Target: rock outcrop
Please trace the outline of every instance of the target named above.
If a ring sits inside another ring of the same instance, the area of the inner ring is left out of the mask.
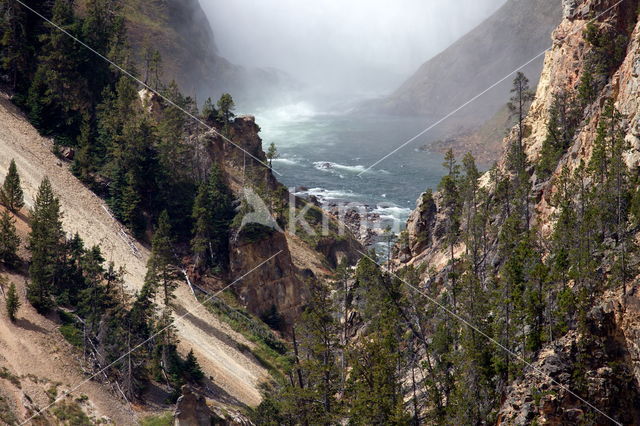
[[[204,397],[194,393],[192,389],[187,385],[183,385],[181,390],[182,394],[178,399],[174,415],[174,426],[208,426],[212,424],[218,424],[217,420],[220,420],[207,405]]]
[[[622,306],[605,301],[602,305],[593,308],[587,318],[588,329],[581,333],[573,330],[544,348],[531,366],[525,368],[524,377],[516,381],[510,386],[500,411],[498,424],[510,424],[523,425],[530,424],[534,419],[543,424],[574,424],[588,418],[596,424],[604,424],[614,419],[625,424],[640,424],[640,391],[632,370],[633,359],[637,359],[637,348],[631,348],[625,334],[624,321],[620,315]],[[581,395],[589,395],[589,403],[601,411],[592,410],[581,399]]]
[[[255,271],[246,279],[234,285],[234,290],[243,304],[251,313],[260,316],[273,308],[289,323],[296,317],[305,301],[308,290],[306,280],[309,276],[327,277],[343,258],[352,264],[357,260],[362,246],[347,228],[341,236],[331,231],[326,236],[320,233],[312,238],[304,238],[304,229],[297,227],[297,235],[284,223],[290,219],[291,209],[304,210],[307,202],[292,195],[284,186],[279,183],[269,168],[259,134],[260,129],[253,116],[240,116],[235,119],[228,129],[229,137],[225,138],[215,131],[211,131],[199,137],[198,145],[202,151],[200,158],[202,170],[207,170],[214,161],[221,165],[236,199],[250,201],[251,209],[265,209],[260,215],[266,222],[251,230],[249,225],[235,230],[230,247],[230,278],[235,278],[278,253],[270,262],[269,266]],[[340,227],[334,218],[313,204],[314,212],[320,216],[327,215],[330,231]],[[283,217],[279,218],[273,206],[281,206]]]
[[[589,402],[611,417],[628,424],[639,424],[640,380],[640,303],[637,278],[631,282],[625,295],[620,288],[602,294],[587,317],[588,330],[574,328],[562,337],[547,344],[537,355],[530,367],[525,368],[525,376],[508,386],[499,415],[499,424],[529,424],[534,421],[555,424],[571,424],[588,419],[598,425],[610,421],[575,396],[588,394]],[[596,17],[599,28],[610,28],[626,36],[626,52],[601,89],[596,100],[585,108],[582,121],[567,151],[560,159],[550,178],[537,177],[533,167],[529,169],[535,197],[531,203],[532,219],[545,237],[553,230],[555,208],[552,204],[552,195],[558,190],[555,186],[563,168],[573,171],[591,158],[597,134],[597,126],[608,98],[624,116],[622,124],[628,147],[623,157],[628,166],[635,174],[640,166],[640,27],[638,21],[638,1],[594,0],[566,0],[562,3],[563,20],[553,33],[553,47],[546,55],[535,97],[525,121],[524,147],[529,164],[537,164],[546,137],[550,109],[555,94],[562,92],[575,93],[586,68],[586,60],[592,48],[584,33],[587,24]],[[433,198],[422,196],[408,222],[408,243],[396,246],[396,265],[428,266],[443,278],[447,262],[447,246],[437,232],[447,218],[439,194],[434,194]],[[487,262],[496,271],[501,262],[497,255],[496,241],[487,241]],[[506,149],[515,136],[515,128],[503,141],[504,151],[497,167],[506,173]],[[488,171],[480,180],[485,189],[492,192]],[[500,226],[499,218],[491,217],[491,226]],[[456,250],[463,252],[464,244],[460,243]],[[575,395],[566,389],[576,390]]]

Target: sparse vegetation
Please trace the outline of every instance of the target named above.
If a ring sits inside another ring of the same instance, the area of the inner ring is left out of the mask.
[[[89,417],[85,414],[80,405],[75,402],[67,401],[62,401],[53,407],[52,406],[51,411],[63,424],[71,426],[90,426],[94,424]]]
[[[16,375],[12,373],[5,367],[0,367],[0,378],[2,378],[9,381],[15,386],[19,388],[21,387],[21,385],[20,378]]]
[[[71,315],[63,311],[59,311],[60,317],[63,323],[59,329],[64,338],[71,344],[77,347],[82,347],[84,342],[83,341],[82,330],[77,326],[75,321]]]
[[[249,352],[255,356],[258,361],[276,377],[281,377],[283,372],[288,366],[290,361],[287,355],[287,346],[285,342],[280,339],[263,323],[258,319],[249,314],[244,310],[238,307],[234,297],[228,293],[224,293],[218,297],[210,299],[206,304],[207,308],[209,309],[228,324],[236,331],[240,333],[257,346],[253,349],[246,347],[240,349]]]
[[[169,412],[164,413],[159,415],[146,417],[141,420],[141,426],[172,426],[174,423],[173,413]]]
[[[0,394],[0,421],[1,421],[8,425],[14,425],[19,423],[18,419],[6,397]]]

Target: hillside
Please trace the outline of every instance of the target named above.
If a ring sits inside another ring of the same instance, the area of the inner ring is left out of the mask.
[[[122,228],[107,212],[105,203],[78,181],[51,151],[51,141],[41,137],[8,100],[4,94],[0,103],[0,119],[5,130],[0,136],[0,171],[5,175],[10,159],[14,158],[21,173],[27,206],[32,206],[36,191],[43,177],[48,176],[61,201],[65,231],[70,234],[78,233],[88,245],[98,244],[102,247],[106,258],[126,270],[125,282],[130,293],[140,290],[144,279],[149,250],[135,241],[135,253],[121,234]],[[260,401],[259,384],[268,379],[268,373],[255,358],[241,349],[241,345],[251,348],[254,344],[222,322],[195,300],[185,283],[177,289],[177,311],[189,311],[193,314],[185,317],[176,323],[183,350],[194,349],[208,376],[215,377],[215,381],[235,403],[253,405]],[[219,395],[223,401],[228,399]]]
[[[497,168],[477,177],[476,197],[457,205],[448,186],[422,195],[408,222],[406,237],[396,248],[395,267],[418,271],[445,300],[458,290],[462,299],[469,285],[477,285],[472,304],[459,307],[462,316],[476,321],[472,332],[483,332],[496,358],[503,352],[516,371],[497,392],[501,397],[496,419],[497,424],[568,424],[579,422],[637,424],[640,418],[637,408],[640,400],[638,337],[638,275],[636,244],[638,233],[636,203],[639,142],[637,128],[639,100],[638,65],[638,2],[592,1],[565,1],[563,20],[553,33],[553,49],[547,52],[535,98],[519,133],[517,124],[504,140]],[[492,325],[482,322],[482,305],[498,297],[497,305],[491,305]],[[471,175],[466,165],[457,187],[465,192]],[[616,172],[619,180],[605,191],[601,186]],[[452,237],[452,216],[460,219],[460,231]],[[616,221],[604,217],[615,205],[619,209]],[[569,112],[558,122],[558,110],[571,104]],[[506,325],[516,322],[525,327],[521,332]],[[564,139],[554,139],[554,131],[566,131]],[[522,162],[516,159],[521,142]],[[543,323],[547,331],[536,331]]]
[[[4,93],[0,102],[0,118],[5,130],[0,136],[0,174],[5,175],[10,160],[14,159],[21,174],[27,209],[31,208],[38,187],[43,177],[47,175],[61,202],[64,230],[70,235],[77,233],[87,245],[100,245],[107,260],[124,269],[126,289],[131,294],[139,292],[145,279],[150,250],[135,240],[111,215],[106,204],[73,176],[65,163],[53,154],[51,140],[41,137]],[[176,290],[176,301],[173,308],[178,316],[175,326],[179,339],[179,350],[184,353],[193,349],[207,377],[212,377],[204,396],[224,407],[256,406],[261,400],[261,386],[272,379],[265,366],[265,359],[254,354],[261,350],[251,338],[236,331],[220,317],[207,310],[195,297],[183,279]],[[275,254],[281,253],[266,266],[250,274],[232,290],[245,302],[250,312],[259,315],[273,306],[286,318],[293,319],[306,297],[306,289],[299,275],[302,269],[319,276],[329,276],[331,272],[327,258],[299,238],[289,234],[275,233],[254,242],[239,241],[232,253],[232,277],[242,276]],[[128,418],[127,410],[111,392],[90,382],[77,391],[89,394],[89,402],[84,411],[98,417],[107,416],[113,420]],[[8,350],[1,365],[20,377],[33,371],[43,383],[63,382],[70,386],[81,381],[73,378],[80,366],[67,366],[68,376],[59,376],[54,363],[43,363],[43,370],[31,370],[14,357],[12,347],[1,348]],[[241,151],[222,142],[218,135],[211,133],[208,144],[216,147],[212,154],[225,166],[233,189],[242,198]],[[57,333],[56,321],[42,318],[32,309],[22,309],[20,317],[24,323],[46,322],[46,328],[35,328],[32,335],[21,333],[18,340],[34,350],[52,351],[51,345],[46,343]],[[261,150],[253,118],[237,119],[236,132],[245,139],[235,139],[248,149]],[[209,291],[218,290],[223,284],[190,271],[191,281]],[[329,248],[327,255],[351,257],[357,243],[352,246]],[[23,282],[29,278],[9,275],[12,281],[17,280],[24,294]],[[23,418],[25,408],[18,399],[13,402]],[[3,321],[8,333],[16,333],[16,329]],[[59,351],[74,352],[62,342]],[[34,353],[34,359],[42,359],[41,355]],[[100,406],[110,399],[108,406]],[[272,185],[278,185],[271,176]],[[154,404],[153,398],[146,403]],[[46,405],[40,402],[35,407]]]
[[[173,0],[155,0],[146,2],[130,1],[122,2],[129,42],[139,72],[145,74],[145,50],[158,49],[162,58],[162,80],[167,81],[176,80],[185,93],[192,95],[197,94],[201,96],[207,93],[219,97],[222,91],[235,86],[235,77],[240,69],[219,55],[212,29],[200,5],[198,0],[177,1]],[[76,3],[81,12],[86,8],[86,0]]]
[[[145,68],[145,52],[149,50],[158,50],[162,59],[161,68],[161,80],[165,82],[175,80],[184,94],[198,98],[200,103],[209,97],[216,99],[226,92],[233,94],[234,98],[244,106],[258,104],[267,99],[270,94],[282,90],[291,90],[298,86],[292,77],[277,69],[263,68],[248,68],[231,63],[220,54],[216,45],[214,32],[198,0],[158,0],[146,1],[124,0],[122,6],[128,35],[128,39],[138,72],[144,76]],[[82,0],[77,3],[81,12],[84,8],[87,0]]]
[[[550,46],[549,35],[561,19],[561,2],[553,0],[510,0],[490,17],[442,52],[426,62],[394,92],[386,98],[374,101],[365,108],[380,113],[423,116],[431,120],[436,120],[448,114]],[[510,79],[502,83],[457,113],[443,124],[449,132],[472,129],[490,119],[509,99]],[[529,76],[534,87],[537,82],[542,63],[541,57],[522,70]]]

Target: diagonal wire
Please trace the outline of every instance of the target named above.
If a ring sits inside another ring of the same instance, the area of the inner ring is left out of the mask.
[[[622,424],[608,415],[591,403],[575,393],[568,388],[549,376],[540,369],[529,362],[521,356],[505,346],[492,337],[487,334],[467,320],[421,290],[417,287],[408,282],[391,271],[386,271],[391,275],[413,290],[420,295],[424,296],[430,302],[440,308],[446,313],[472,329],[484,337],[499,348],[502,349],[528,366],[535,372],[540,374],[553,383],[593,409],[606,418],[618,426],[622,426]],[[359,251],[360,254],[382,268],[378,262],[366,253]]]
[[[467,106],[474,102],[485,94],[511,77],[515,73],[524,68],[545,54],[553,48],[553,45],[552,45],[539,53],[497,81],[493,84],[458,107],[428,127],[409,139],[393,150],[366,168],[357,175],[359,177],[371,169],[416,140]],[[595,21],[623,2],[625,0],[619,0],[619,1],[592,19],[586,22],[567,35],[572,35],[583,29],[588,24]]]
[[[281,175],[279,172],[270,168],[269,165],[246,150],[218,131],[213,127],[209,125],[193,114],[177,104],[172,100],[151,87],[127,70],[82,41],[28,5],[21,0],[14,0],[33,13],[96,55],[147,89],[161,98],[166,102],[188,116],[214,133],[264,166],[273,170],[276,174]]]
[[[100,374],[138,349],[171,327],[171,324],[152,334],[149,338],[148,338],[134,347],[130,350],[105,367],[96,372],[92,375],[65,392],[48,405],[40,410],[19,425],[22,426],[49,409],[54,405]],[[268,263],[282,252],[281,250],[262,262],[223,288],[204,299],[201,303],[204,304],[210,300],[244,279],[244,278]],[[188,309],[187,312],[180,316],[176,317],[175,321],[182,319],[189,315],[193,315]]]

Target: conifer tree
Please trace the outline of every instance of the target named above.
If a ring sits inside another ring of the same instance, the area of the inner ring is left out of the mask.
[[[21,305],[21,302],[17,293],[15,283],[11,283],[11,284],[7,292],[6,299],[6,307],[8,316],[11,322],[15,322],[17,313]]]
[[[182,368],[183,373],[187,381],[193,383],[197,383],[201,382],[204,377],[204,374],[202,370],[192,349],[191,348],[184,362]]]
[[[176,392],[184,382],[181,372],[181,361],[177,349],[177,345],[178,341],[170,308],[166,307],[162,311],[161,315],[155,326],[155,352],[154,356],[159,365],[159,369],[163,372],[163,379],[168,379],[168,383]]]
[[[124,150],[126,142],[124,138],[124,128],[126,123],[131,120],[137,120],[140,113],[139,101],[138,94],[135,86],[128,77],[123,76],[116,82],[114,91],[106,89],[103,95],[103,102],[97,106],[97,127],[98,131],[96,145],[92,148],[92,152],[96,153],[98,158],[106,157],[107,161],[101,164],[105,166],[105,175],[110,176],[109,171],[115,169],[121,154]]]
[[[339,327],[334,316],[334,308],[330,290],[327,286],[321,283],[312,283],[310,300],[302,316],[300,330],[301,334],[300,345],[300,350],[303,356],[299,367],[304,371],[306,396],[302,402],[308,405],[303,411],[312,413],[312,422],[327,424],[335,422],[338,410],[336,396],[339,390],[340,380],[338,365],[339,339]]]
[[[459,166],[456,161],[452,150],[450,148],[445,155],[445,159],[443,166],[449,172],[442,179],[439,185],[439,189],[443,197],[443,209],[446,213],[447,218],[446,225],[446,243],[448,247],[449,255],[449,291],[452,298],[454,309],[456,309],[456,294],[457,290],[456,277],[456,270],[455,247],[458,241],[460,230],[460,220],[461,206],[459,192]]]
[[[352,368],[346,390],[349,407],[349,418],[356,424],[405,424],[408,420],[403,408],[403,398],[401,384],[401,379],[398,368],[400,360],[398,342],[392,327],[374,329],[361,343],[350,352],[349,357]]]
[[[471,153],[467,153],[463,159],[464,178],[461,185],[462,199],[467,201],[463,205],[465,224],[465,233],[466,250],[473,266],[474,273],[478,274],[481,258],[480,254],[483,244],[482,237],[484,234],[484,220],[479,208],[482,200],[482,192],[479,186],[479,182],[480,174],[475,163],[475,159]]]
[[[158,147],[160,164],[169,176],[173,179],[178,179],[185,176],[185,169],[184,165],[188,161],[186,145],[182,142],[186,119],[184,113],[172,105],[165,105],[162,117],[158,125],[159,141]],[[176,82],[173,80],[163,92],[164,95],[182,108],[187,108],[187,101],[180,92]]]
[[[17,168],[14,160],[12,159],[2,187],[0,190],[0,202],[8,208],[11,212],[16,213],[24,206],[23,191],[21,187],[20,177],[17,171]]]
[[[595,80],[592,68],[594,67],[587,61],[581,75],[580,80],[578,87],[578,100],[580,101],[583,108],[593,103],[597,97],[598,93],[598,89],[597,84]]]
[[[3,210],[0,214],[0,262],[1,262],[9,266],[14,266],[18,258],[17,251],[20,243],[20,239],[17,235],[14,223],[15,222],[7,210]]]
[[[217,104],[219,112],[219,117],[226,123],[230,122],[234,115],[235,104],[232,97],[229,93],[224,93],[219,100]]]
[[[523,73],[518,72],[513,82],[513,86],[511,90],[512,96],[508,104],[508,107],[512,117],[516,118],[517,131],[516,140],[512,142],[508,156],[508,160],[509,168],[515,176],[515,182],[516,196],[520,201],[520,209],[526,224],[526,229],[529,229],[530,224],[529,199],[529,193],[530,189],[528,180],[529,178],[527,171],[527,158],[524,147],[525,129],[525,125],[524,121],[528,107],[534,95],[529,86],[529,81]]]
[[[400,340],[400,313],[397,305],[394,301],[400,298],[400,282],[383,274],[375,263],[366,257],[359,262],[356,272],[356,287],[365,300],[365,306],[362,312],[372,319],[361,339],[352,345],[348,355],[351,372],[345,391],[349,409],[349,416],[355,424],[402,424],[407,421],[402,390],[401,368],[402,360],[399,350]]]
[[[173,245],[173,241],[171,233],[171,227],[168,214],[166,210],[161,213],[152,241],[152,246],[151,255],[149,260],[148,267],[153,273],[157,275],[163,294],[163,299],[165,306],[169,306],[171,299],[174,297],[173,292],[177,286],[175,282],[175,274],[173,268],[174,260]]]
[[[29,74],[30,68],[30,60],[32,57],[32,50],[30,44],[32,37],[29,33],[29,26],[27,12],[24,7],[17,3],[9,0],[0,2],[0,13],[3,17],[3,22],[0,28],[0,56],[2,69],[7,73],[11,85],[13,89],[23,89]]]
[[[123,45],[123,41],[126,36],[120,3],[118,0],[87,0],[85,8],[85,15],[80,29],[83,41],[104,56],[114,59],[118,55],[117,50],[127,50]],[[99,102],[105,88],[115,81],[108,63],[95,57],[94,53],[85,49],[80,52],[85,57],[81,68],[81,72],[88,82],[92,105],[94,106]]]
[[[270,143],[266,156],[269,162],[269,167],[272,168],[272,164],[273,160],[278,158],[278,154],[276,146],[274,143]]]
[[[537,176],[543,179],[548,178],[555,169],[558,161],[570,146],[578,124],[578,113],[574,105],[575,101],[572,97],[563,92],[554,94],[553,101],[549,113],[549,120],[547,124],[547,135],[544,141],[541,149],[540,158],[536,166]]]
[[[134,172],[130,170],[126,172],[123,179],[117,179],[117,183],[123,182],[121,185],[114,185],[111,190],[113,203],[117,207],[116,214],[124,223],[127,227],[136,233],[140,232],[143,226],[140,209],[140,205],[142,201],[138,190],[136,178]]]
[[[82,56],[79,45],[67,35],[55,28],[51,27],[49,31],[43,38],[43,46],[39,60],[39,64],[30,88],[27,103],[29,110],[29,117],[36,127],[46,134],[52,134],[58,136],[58,140],[66,144],[74,144],[81,122],[81,111],[88,109],[88,87],[86,79],[80,74],[80,67],[82,60]],[[52,21],[71,34],[79,34],[78,22],[74,16],[73,2],[69,0],[54,0]]]
[[[197,266],[226,267],[228,251],[229,226],[234,214],[232,204],[232,196],[225,182],[221,171],[215,163],[211,169],[208,180],[200,185],[194,204],[192,217],[194,221],[193,237],[191,244]]]
[[[91,174],[96,170],[96,162],[98,161],[93,150],[93,141],[95,137],[91,122],[91,117],[87,114],[83,114],[82,123],[80,127],[80,132],[77,139],[77,144],[78,148],[73,160],[72,171],[82,182],[90,183]]]
[[[31,281],[27,288],[27,297],[31,304],[40,311],[46,311],[52,306],[51,295],[56,286],[59,273],[60,257],[62,253],[62,244],[64,236],[62,226],[59,200],[54,193],[49,180],[45,177],[39,187],[31,217],[31,232],[29,236],[28,248],[31,252],[31,264],[29,270]]]
[[[218,122],[219,116],[218,112],[211,98],[210,97],[205,100],[203,107],[201,115],[203,120],[209,125],[212,126]]]
[[[486,338],[480,332],[492,336],[491,324],[487,319],[491,317],[491,308],[490,294],[484,289],[482,284],[473,271],[472,264],[468,263],[464,267],[465,271],[461,277],[460,306],[467,320],[474,328],[465,326],[460,331],[458,356],[454,357],[456,374],[455,388],[450,399],[447,404],[450,408],[452,422],[456,424],[479,424],[486,420],[492,407],[491,403],[493,396],[491,382],[495,380],[493,367],[491,360],[494,349],[486,345]]]

